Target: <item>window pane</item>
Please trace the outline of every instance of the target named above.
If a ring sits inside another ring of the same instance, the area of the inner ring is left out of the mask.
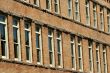
[[[18,44],[14,44],[14,54],[15,58],[18,58],[19,51],[18,50],[19,46],[18,48]]]
[[[39,49],[37,49],[37,62],[40,62],[41,60],[41,53]]]
[[[60,42],[62,41],[58,40],[57,41],[57,45],[59,54],[61,52],[61,48],[60,45],[61,47]]]
[[[0,25],[0,29],[1,39],[4,40],[5,40],[5,25],[1,24]]]
[[[58,65],[61,65],[61,54],[58,54]]]
[[[36,48],[40,48],[40,34],[37,34],[36,32]]]
[[[26,60],[30,60],[30,48],[28,47],[26,47]]]
[[[17,40],[18,36],[17,34],[18,28],[13,28],[13,30],[14,42],[16,42],[17,44],[18,40],[18,38]]]
[[[50,36],[48,39],[49,50],[52,51],[52,38]]]
[[[82,46],[78,45],[78,56],[81,57],[81,47]]]
[[[0,22],[5,22],[5,16],[4,15],[0,15]]]
[[[5,41],[1,41],[1,44],[2,56],[6,56],[6,52],[5,54],[6,50],[6,42]]]
[[[28,45],[29,45],[29,31],[25,31],[25,44]]]
[[[49,52],[50,62],[50,64],[53,64],[53,53],[51,52]]]

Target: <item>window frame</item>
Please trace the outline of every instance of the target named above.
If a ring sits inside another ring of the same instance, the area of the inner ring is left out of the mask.
[[[100,30],[103,31],[105,30],[104,21],[104,7],[102,6],[100,6],[100,14],[99,12],[100,16]]]
[[[93,3],[93,18],[94,24],[94,28],[97,28],[97,4],[95,3]]]
[[[37,61],[37,64],[42,65],[43,64],[43,60],[42,56],[43,58],[42,51],[42,29],[40,25],[36,24],[35,23],[35,28],[36,30],[36,26],[39,30],[40,31],[35,31],[35,34],[41,35],[39,36],[39,40],[40,44],[39,42],[39,48],[36,47],[36,53],[39,49],[40,53],[40,62]],[[36,56],[38,57],[38,55]],[[37,59],[38,59],[39,58],[37,58]]]
[[[71,55],[71,60],[72,62],[74,57],[74,68],[73,65],[73,61],[72,64],[72,70],[76,70],[76,54],[75,50],[76,52],[75,48],[76,50],[75,44],[76,46],[75,41],[75,36],[71,35],[71,37],[69,38],[71,38],[70,42],[71,46],[71,52],[72,50]],[[73,45],[73,49],[72,47]],[[73,52],[73,53],[72,54],[72,52]]]
[[[60,0],[56,0],[56,3],[55,0],[54,1],[54,10],[56,14],[59,14],[60,12]],[[56,12],[55,8],[56,10],[56,6],[57,4],[57,8],[58,12]]]
[[[26,62],[31,63],[32,61],[32,50],[31,37],[31,23],[26,20],[24,22],[24,29],[25,27],[24,31],[27,32],[25,31],[29,32],[29,46],[28,44],[27,46],[25,42],[25,50],[28,49],[26,47],[30,48],[29,51],[29,60],[26,59]],[[26,28],[25,28],[26,23],[27,25],[28,23],[29,27],[28,29]],[[25,37],[26,39],[26,34]],[[26,40],[24,41],[26,42]]]
[[[108,29],[108,33],[110,33],[110,10],[108,8],[107,13],[107,19]]]
[[[106,47],[107,46],[103,45],[103,60],[104,72],[105,73],[107,73],[107,58]],[[105,66],[106,66],[106,67],[105,68]],[[105,71],[106,69],[106,72]]]
[[[0,42],[4,41],[3,42],[5,41],[5,56],[2,56],[2,58],[7,59],[9,59],[9,54],[8,41],[8,31],[7,27],[8,27],[7,23],[7,19],[6,15],[0,14],[0,16],[4,16],[5,17],[5,21],[0,21],[1,26],[2,25],[5,25],[5,40],[2,40],[0,37]],[[1,38],[1,33],[0,36]]]
[[[80,21],[80,1],[78,0],[74,0],[74,20],[81,22]],[[78,6],[76,6],[77,3]],[[77,9],[77,7],[78,7],[78,8]]]
[[[72,18],[72,0],[68,0],[68,17]]]
[[[62,33],[59,31],[57,31],[57,37],[56,38],[57,42],[60,41],[60,45],[59,43],[60,47],[60,53],[58,50],[58,43],[57,46],[57,59],[59,54],[61,58],[60,59],[60,65],[57,66],[60,68],[64,67],[63,66],[63,62],[62,51]],[[58,33],[60,36],[58,38]],[[58,59],[57,61],[59,61]]]
[[[41,5],[38,3],[40,3],[39,0],[34,0],[34,5],[38,7]]]
[[[50,0],[46,0],[46,9],[47,11],[51,11],[51,0]],[[48,5],[47,2],[47,1],[48,1]]]
[[[50,57],[50,53],[52,53],[52,57],[53,55],[52,60],[52,64],[49,65],[52,67],[56,66],[55,65],[55,61],[54,52],[54,30],[50,28],[48,28],[48,39],[51,38],[52,40],[51,39],[52,44],[51,42],[52,49],[51,47],[52,50],[49,49],[49,55]],[[49,47],[49,39],[48,41],[48,49]],[[49,34],[50,33],[52,34]],[[49,59],[50,59],[51,58],[49,58]]]
[[[19,29],[17,31],[18,38],[17,36],[18,42],[19,43],[14,42],[14,44],[17,44],[19,48],[17,49],[20,49],[16,51],[19,51],[18,58],[14,58],[16,59],[14,60],[21,61],[21,51],[20,38],[20,32],[19,23],[19,19],[15,17],[13,17],[13,23],[15,19],[16,21],[17,19],[17,26],[13,24],[13,29],[15,28]],[[13,31],[13,32],[14,32],[15,31]],[[13,36],[14,38],[14,35]]]

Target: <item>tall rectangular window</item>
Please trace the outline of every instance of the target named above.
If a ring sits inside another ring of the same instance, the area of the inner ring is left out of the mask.
[[[108,29],[109,34],[110,32],[110,10],[108,8],[107,13],[107,19]]]
[[[82,56],[82,39],[80,38],[78,38],[78,58],[79,70],[82,71],[83,71],[83,67]]]
[[[46,0],[46,8],[47,10],[51,10],[51,0]]]
[[[48,44],[49,50],[49,54],[50,66],[54,66],[54,49],[53,36],[53,31],[54,30],[50,29],[48,31]]]
[[[25,21],[24,25],[25,23],[25,41],[26,53],[26,58],[27,62],[31,62],[32,60],[31,47],[31,26],[30,22],[26,21]]]
[[[100,30],[104,31],[104,9],[101,5],[100,8]]]
[[[37,64],[42,64],[42,45],[41,32],[41,26],[37,25],[36,24],[35,29],[36,33],[35,31],[36,37],[36,47],[37,59]]]
[[[90,11],[89,4],[89,0],[85,0],[86,13],[86,24],[90,26],[90,12],[89,9]]]
[[[63,65],[62,61],[63,63],[62,58],[62,41],[61,36],[61,32],[57,31],[57,39],[56,37],[57,41],[57,50],[58,62],[58,66],[60,67],[64,66]]]
[[[74,17],[75,15],[74,19],[77,21],[80,21],[80,17],[79,10],[79,0],[74,0],[75,2],[74,3],[75,7],[74,5],[75,9],[74,7]]]
[[[55,13],[59,13],[59,0],[54,0],[54,5]]]
[[[71,55],[72,67],[75,71],[76,68],[76,62],[75,58],[76,60],[75,55],[75,38],[72,34],[71,36],[71,43],[70,41],[71,45]]]
[[[7,27],[6,16],[5,15],[1,15],[0,13],[0,34],[1,44],[1,48],[2,58],[7,58],[8,56],[8,40]]]
[[[107,62],[106,53],[107,55],[106,50],[106,46],[103,46],[103,63],[104,69],[104,73],[107,73]]]
[[[94,2],[93,7],[93,18],[94,24],[94,28],[97,28],[97,6]]]
[[[20,38],[19,25],[19,19],[15,17],[13,17],[13,35],[14,47],[14,54],[15,60],[20,60],[21,58],[21,57],[20,54],[21,56],[20,52],[21,54],[20,47]]]
[[[89,68],[90,72],[93,72],[93,63],[92,50],[92,42],[90,41],[88,41],[88,45],[89,55]]]
[[[34,0],[34,5],[38,7],[39,7],[39,0]]]
[[[72,0],[68,0],[68,16],[71,17],[72,17]]]
[[[97,69],[97,73],[100,73],[100,61],[99,48],[99,44],[96,44],[96,63]]]

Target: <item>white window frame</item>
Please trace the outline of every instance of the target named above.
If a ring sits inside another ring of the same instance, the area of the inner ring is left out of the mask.
[[[17,26],[15,25],[13,25],[13,28],[17,28],[18,30],[17,31],[18,39],[17,37],[18,41],[17,43],[15,42],[13,43],[18,45],[18,47],[19,47],[17,51],[20,51],[16,54],[18,54],[18,58],[14,58],[16,59],[14,60],[21,61],[21,51],[20,38],[20,34],[19,23],[19,19],[16,18],[16,17],[12,17],[14,18],[12,19],[17,21]]]
[[[82,73],[83,69],[83,64],[82,51],[82,39],[80,38],[78,38],[78,46],[80,46],[80,52],[81,58],[79,55],[79,47],[78,50],[78,61],[79,67],[79,71],[81,71]],[[79,61],[80,59],[81,61],[81,63]],[[81,65],[81,69],[80,67],[80,63]]]
[[[24,30],[29,32],[29,45],[26,45],[25,43],[25,51],[27,46],[28,47],[30,48],[29,55],[29,60],[26,59],[26,62],[31,63],[32,61],[32,50],[31,37],[31,23],[27,21],[24,22],[24,27],[27,23],[29,25],[29,29],[25,28]],[[26,35],[25,34],[25,36],[26,36]]]
[[[74,18],[76,21],[80,21],[80,17],[79,4],[79,0],[74,0]],[[78,6],[76,6],[77,3]],[[77,7],[78,7],[78,8],[77,9]]]
[[[108,29],[108,33],[110,33],[110,10],[107,10],[107,19]]]
[[[55,61],[54,57],[55,59],[54,54],[54,43],[53,38],[54,40],[53,35],[53,30],[49,28],[48,31],[48,39],[51,38],[52,40],[51,39],[52,44],[51,47],[52,45],[52,50],[49,49],[49,53],[53,53],[52,54],[53,56],[52,59],[52,64],[49,65],[52,67],[56,66],[55,65]],[[49,34],[50,33],[52,34]],[[49,45],[49,42],[48,43]],[[51,54],[49,54],[49,55],[50,55]],[[49,57],[49,59],[50,59],[50,58]]]
[[[36,61],[38,62],[36,63],[40,65],[43,64],[42,51],[42,40],[41,36],[42,36],[41,31],[41,25],[40,27],[37,23],[35,28],[36,30],[36,27],[39,28],[39,31],[35,31],[35,34],[41,35],[39,37],[39,43],[40,41],[39,46],[39,48],[36,47],[36,53],[38,49],[40,52],[40,62]],[[38,58],[37,57],[37,59],[38,59]]]
[[[28,3],[29,3],[29,0],[20,0]]]
[[[45,0],[48,1],[48,5],[47,3],[46,1],[46,9],[47,11],[51,11],[51,0]],[[48,9],[47,7],[47,5],[49,7]]]
[[[68,0],[68,15],[71,19],[72,17],[72,0]]]
[[[104,7],[100,6],[100,30],[104,31]]]
[[[3,40],[0,38],[1,39],[0,42],[3,41],[7,42],[6,43],[5,50],[5,56],[2,56],[2,58],[7,59],[9,58],[9,54],[8,43],[8,34],[7,30],[8,32],[7,25],[7,17],[5,15],[1,14],[0,15],[5,17],[5,21],[4,22],[0,21],[1,24],[4,25],[5,25],[5,40]],[[1,38],[1,34],[0,36]]]
[[[93,46],[91,45],[93,45],[92,41],[88,41],[88,45],[89,55],[89,67],[90,73],[93,73],[93,54],[91,53],[93,53],[92,49],[93,51]],[[90,65],[90,63],[91,63],[91,64]]]
[[[96,66],[97,70],[97,73],[100,73],[100,58],[99,51],[100,45],[98,44],[96,44],[96,64],[97,68]],[[98,56],[98,60],[97,58]],[[99,70],[99,71],[98,72],[98,70]]]
[[[60,10],[59,7],[60,9],[59,5],[60,7],[59,3],[60,5],[59,0],[56,0],[56,3],[55,0],[54,1],[54,9],[57,9],[55,8],[56,4],[58,7],[57,8],[58,12],[57,12],[54,10],[56,14],[59,14],[60,12]]]
[[[61,64],[57,66],[60,68],[64,67],[63,66],[63,62],[62,51],[62,37],[61,39],[62,35],[61,37],[61,32],[57,31],[57,36],[56,40],[59,41],[60,41],[60,52],[58,52],[58,44],[57,47],[57,58],[60,53],[61,56],[60,63]],[[60,36],[58,38],[58,33]],[[57,61],[58,61],[58,60],[57,59]]]
[[[74,65],[73,63],[73,61],[72,64],[72,70],[76,70],[76,58],[75,45],[75,38],[72,34],[71,37],[71,42],[70,40],[71,48],[71,60],[72,58],[71,62],[72,61],[74,60]],[[73,64],[74,66],[73,68]],[[73,48],[72,49],[72,47],[73,47]],[[73,52],[73,53],[72,54],[72,52]],[[73,59],[73,58],[74,58],[75,59]]]
[[[106,46],[103,46],[103,63],[104,69],[104,73],[107,73],[107,57],[106,59],[107,55],[106,50]]]
[[[39,0],[34,0],[34,5],[38,7],[39,7]]]
[[[85,0],[85,8],[87,12],[86,13],[86,25],[90,26],[90,5],[89,0]],[[88,14],[87,15],[87,13],[88,13]]]
[[[94,3],[93,6],[93,16],[94,24],[94,28],[97,28],[97,4]]]

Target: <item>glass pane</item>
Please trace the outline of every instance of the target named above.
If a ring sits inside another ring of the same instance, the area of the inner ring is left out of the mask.
[[[36,33],[36,48],[40,48],[40,35]]]
[[[72,68],[76,67],[75,66],[75,61],[73,56],[72,58]]]
[[[5,16],[4,15],[0,15],[0,22],[5,22]]]
[[[51,52],[49,52],[50,62],[50,64],[53,64],[53,53]]]
[[[13,28],[13,32],[14,42],[18,43],[18,33],[17,35],[18,28]]]
[[[25,29],[29,29],[30,27],[30,23],[29,22],[25,22]]]
[[[82,61],[80,57],[79,60],[79,69],[82,69]]]
[[[13,18],[13,25],[17,26],[18,22],[18,19],[17,18]]]
[[[25,31],[25,44],[28,45],[29,45],[29,31]]]
[[[98,55],[99,57],[98,53],[98,50],[96,50],[96,61],[98,61]]]
[[[37,50],[37,62],[40,62],[41,60],[41,52],[38,48]]]
[[[81,47],[82,46],[78,45],[78,56],[81,57]]]
[[[58,40],[57,41],[57,46],[59,54],[61,51],[61,43],[60,42],[62,41]]]
[[[74,54],[74,45],[75,44],[71,43],[71,51],[72,57]]]
[[[1,24],[0,25],[0,29],[1,39],[4,40],[5,40],[5,25]]]
[[[28,47],[26,47],[26,60],[30,60],[30,48]]]
[[[61,54],[58,54],[58,65],[61,65]]]
[[[1,44],[2,56],[6,56],[6,52],[5,54],[6,50],[6,42],[5,41],[1,41]]]
[[[14,44],[14,54],[15,58],[18,58],[19,51],[18,48],[19,50],[18,44]]]
[[[52,38],[50,37],[49,36],[48,41],[49,50],[52,51]]]

